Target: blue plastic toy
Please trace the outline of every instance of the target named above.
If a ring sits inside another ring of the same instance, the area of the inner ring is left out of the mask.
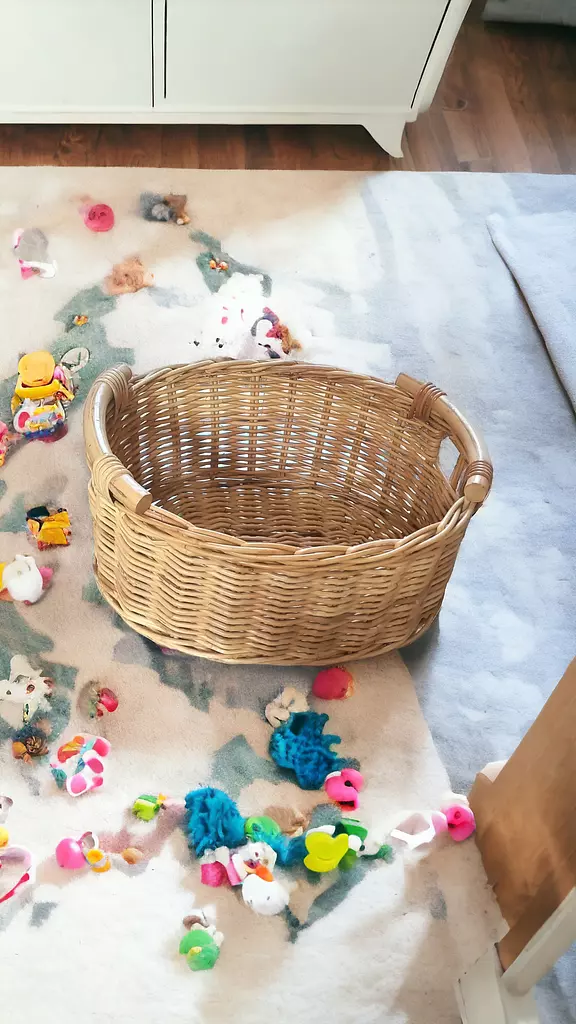
[[[295,773],[301,788],[314,790],[322,787],[328,773],[340,770],[349,762],[339,757],[330,749],[333,744],[340,744],[341,738],[337,735],[323,735],[323,730],[329,715],[310,711],[293,713],[286,723],[273,731],[269,746],[270,757],[281,767],[292,769]]]
[[[217,788],[206,787],[188,793],[185,798],[186,814],[184,826],[190,846],[194,848],[198,857],[202,856],[206,850],[216,849],[222,846],[235,848],[245,843],[244,819],[240,814],[234,801],[225,793]]]

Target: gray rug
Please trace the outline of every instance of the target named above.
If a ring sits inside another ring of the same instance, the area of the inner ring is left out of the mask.
[[[486,761],[510,755],[575,652],[576,530],[575,418],[529,308],[490,236],[486,220],[540,213],[555,214],[576,208],[576,178],[563,176],[391,173],[374,175],[226,172],[115,171],[116,190],[110,194],[109,171],[64,169],[34,184],[26,181],[29,168],[20,172],[27,199],[3,208],[5,238],[19,223],[42,225],[60,270],[52,281],[19,282],[9,248],[0,257],[6,282],[4,303],[11,345],[0,346],[1,399],[8,409],[16,352],[35,344],[72,344],[58,333],[73,313],[90,314],[83,336],[92,353],[90,373],[114,362],[131,361],[139,372],[167,362],[235,353],[214,347],[215,334],[222,335],[222,293],[211,295],[196,263],[202,243],[165,226],[144,224],[134,211],[139,187],[188,192],[194,207],[195,225],[219,240],[247,275],[243,300],[261,304],[264,280],[271,285],[270,306],[282,313],[304,345],[303,357],[394,378],[400,370],[436,383],[484,430],[495,466],[493,495],[468,530],[437,626],[404,653],[433,737],[456,790],[467,789]],[[209,722],[241,720],[260,711],[256,674],[194,661],[174,664],[115,621],[88,585],[82,593],[72,590],[76,614],[90,642],[73,644],[57,590],[21,615],[6,611],[0,621],[5,651],[46,652],[69,689],[82,662],[86,672],[127,671],[124,686],[164,685],[158,707],[167,706],[166,688],[182,693],[204,723],[216,676],[224,709]],[[52,494],[64,501],[83,457],[79,434],[72,428],[68,438],[42,452],[41,473],[31,445],[6,462],[0,489],[5,507],[0,524],[4,554],[15,552],[24,509]],[[156,273],[156,288],[104,303],[99,285],[112,262],[135,251],[135,237],[141,254]],[[86,192],[114,204],[119,228],[109,236],[89,236],[68,197]],[[562,967],[548,980],[545,995],[545,1022],[570,1021],[576,994]],[[421,1009],[422,963],[436,976],[439,943],[431,931],[429,945],[406,981],[407,997],[393,1011],[415,1021],[414,989]],[[399,741],[397,720],[384,684],[375,703],[382,718],[382,758]],[[80,559],[88,575],[88,524],[80,521],[77,544],[58,557],[63,580]],[[302,683],[307,673],[259,670],[260,683],[270,694],[286,681]],[[240,773],[242,783],[269,769],[264,746]],[[410,745],[407,778],[428,774],[417,741]],[[120,723],[138,730],[140,719],[127,700]],[[214,744],[228,755],[227,734],[214,736]],[[224,695],[240,691],[240,711]],[[147,959],[151,979],[162,956]],[[132,755],[118,743],[117,764]],[[165,771],[164,750],[156,759],[156,771]],[[147,761],[142,792],[152,786]],[[206,770],[203,764],[190,773],[197,782]],[[188,1020],[187,989],[182,997],[183,1017]],[[345,1020],[358,1016],[352,1000]],[[396,949],[389,932],[383,948]],[[68,213],[57,202],[65,193]],[[29,936],[21,948],[30,957]]]
[[[534,317],[558,374],[575,408],[576,402],[576,215],[568,211],[560,213],[537,213],[526,216],[504,217],[496,214],[488,219],[488,225],[495,245],[514,276]]]

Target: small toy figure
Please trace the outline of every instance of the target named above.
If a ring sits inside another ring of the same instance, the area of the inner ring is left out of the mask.
[[[69,546],[71,532],[69,514],[65,508],[50,509],[46,506],[37,506],[26,511],[26,524],[29,534],[35,541],[39,551],[54,546]]]
[[[254,871],[247,876],[242,885],[242,897],[247,906],[259,914],[265,916],[272,916],[282,912],[289,903],[289,893],[280,881],[274,879],[268,868],[260,864]]]
[[[118,707],[119,703],[115,693],[110,689],[106,687],[100,687],[96,683],[90,692],[89,703],[89,716],[92,718],[100,718],[109,713],[113,713]]]
[[[466,798],[452,793],[440,810],[410,812],[390,833],[391,837],[403,842],[412,850],[430,842],[439,834],[448,833],[455,842],[462,842],[475,832],[475,817],[467,802]]]
[[[132,813],[141,820],[146,821],[151,821],[158,813],[163,806],[163,802],[167,799],[166,795],[160,793],[156,796],[145,794],[136,799],[132,807]]]
[[[344,812],[357,810],[359,805],[359,793],[363,787],[364,781],[363,777],[359,771],[349,768],[345,768],[340,771],[336,771],[328,774],[324,782],[324,788],[329,798]]]
[[[51,278],[55,276],[57,265],[48,255],[48,242],[44,233],[38,227],[30,229],[17,229],[13,236],[13,249],[18,259],[22,278],[26,279],[32,276],[38,276],[44,278]]]
[[[150,192],[143,192],[140,196],[140,210],[143,218],[150,221],[172,222],[182,226],[187,224],[191,221],[186,210],[187,196],[171,194],[165,196]]]
[[[99,845],[98,837],[93,833],[89,831],[82,834],[78,840],[71,837],[67,837],[61,840],[56,847],[55,854],[58,865],[62,868],[70,870],[76,870],[85,867],[87,862],[86,855],[90,850],[97,849]]]
[[[119,295],[137,292],[143,288],[154,286],[154,275],[145,269],[140,257],[133,256],[113,266],[111,274],[105,279],[104,286],[106,292],[111,295]]]
[[[39,600],[43,592],[50,584],[54,571],[48,567],[38,568],[32,555],[16,555],[12,563],[0,563],[0,600],[22,601],[26,604],[34,604]]]
[[[321,670],[316,676],[312,688],[313,695],[321,699],[327,700],[338,699],[345,699],[351,696],[354,691],[354,679],[350,672],[344,667],[337,666]]]
[[[4,465],[9,447],[15,441],[19,440],[19,436],[11,433],[6,423],[0,420],[0,468]]]
[[[59,788],[65,788],[70,795],[76,797],[97,788],[101,787],[104,781],[105,759],[111,751],[111,745],[105,738],[97,736],[91,737],[83,735],[76,735],[72,741],[61,746],[58,750],[56,757],[51,760],[50,767],[54,780]],[[62,768],[62,764],[66,763],[73,759],[71,772],[69,764],[67,769]]]
[[[46,741],[46,736],[40,731],[35,731],[29,726],[22,728],[12,743],[12,754],[15,759],[21,760],[29,764],[33,758],[45,756],[48,752],[48,745]]]
[[[295,351],[300,350],[302,346],[291,334],[287,326],[281,323],[279,317],[268,307],[264,307],[260,316],[256,319],[251,328],[251,333],[253,338],[257,339],[258,331],[258,327],[261,322],[268,322],[270,326],[265,336],[269,339],[274,339],[279,340],[282,353],[288,355]],[[268,349],[271,358],[280,358],[280,353],[274,351],[271,345],[264,344],[264,347]]]
[[[11,704],[18,705],[22,710],[18,713],[19,725],[26,724],[37,710],[46,704],[46,699],[52,696],[54,685],[53,680],[43,676],[41,672],[33,668],[25,657],[21,655],[16,655],[11,658],[9,679],[0,681],[0,702],[5,701]]]
[[[209,259],[209,266],[211,270],[215,270],[219,272],[225,272],[229,270],[229,264],[225,261],[221,260],[217,260],[214,258]]]
[[[80,212],[83,218],[85,226],[90,230],[97,233],[110,231],[113,227],[115,222],[114,212],[109,205],[102,203],[93,203],[89,198],[85,198],[84,203],[80,209]]]
[[[44,351],[37,351],[24,356],[19,360],[17,381],[11,404],[14,429],[29,439],[39,439],[51,438],[64,427],[66,416],[64,403],[73,402],[74,392],[70,387],[65,369],[61,366],[57,367],[51,353]]]
[[[205,914],[202,912],[198,915],[191,915],[183,919],[184,926],[188,929],[188,933],[181,941],[179,947],[179,953],[185,956],[189,968],[193,971],[207,970],[213,968],[220,954],[220,950],[223,940],[223,935],[213,926],[208,924]]]
[[[265,716],[271,726],[276,728],[287,722],[292,713],[304,712],[308,710],[308,703],[305,695],[293,687],[286,687],[277,697],[266,706],[265,712]]]

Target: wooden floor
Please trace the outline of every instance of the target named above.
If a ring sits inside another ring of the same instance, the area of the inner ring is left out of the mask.
[[[406,129],[403,160],[393,159],[383,152],[362,127],[318,126],[0,126],[0,164],[24,164],[162,166],[171,167],[375,170],[397,169],[426,170],[576,172],[576,30],[544,26],[486,25],[480,20],[481,0],[474,0],[431,109]]]

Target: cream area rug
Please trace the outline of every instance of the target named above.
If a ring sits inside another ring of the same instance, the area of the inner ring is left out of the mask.
[[[86,712],[85,690],[92,679],[115,690],[119,709],[98,723],[111,748],[103,788],[74,799],[54,785],[45,755],[28,763],[11,757],[15,707],[0,700],[0,792],[14,799],[6,824],[11,843],[28,847],[36,860],[36,885],[0,908],[3,1011],[41,1014],[45,1024],[73,1015],[83,1020],[156,1024],[159,1020],[259,1024],[270,1019],[452,1024],[458,1019],[453,992],[455,978],[493,941],[500,923],[472,841],[459,845],[439,840],[423,853],[398,853],[393,864],[360,862],[355,870],[314,879],[301,870],[284,872],[291,887],[290,913],[268,919],[253,914],[231,890],[204,888],[175,813],[164,811],[149,824],[137,822],[128,811],[138,794],[162,792],[176,798],[207,783],[224,788],[246,816],[282,803],[324,816],[323,793],[303,792],[270,761],[264,706],[286,684],[310,691],[314,670],[234,667],[168,655],[126,628],[100,598],[91,573],[91,538],[81,426],[82,403],[92,379],[104,367],[127,361],[137,373],[170,363],[217,356],[271,358],[266,332],[247,330],[265,306],[273,310],[301,343],[300,358],[393,377],[401,370],[434,380],[482,420],[497,451],[515,444],[513,417],[499,389],[497,338],[524,334],[524,374],[543,374],[539,401],[560,402],[536,336],[485,228],[485,216],[515,206],[515,185],[498,176],[464,184],[459,176],[94,169],[1,169],[0,284],[2,307],[0,418],[6,421],[19,353],[47,347],[58,357],[75,345],[89,350],[66,436],[53,444],[23,443],[10,452],[0,478],[0,562],[30,551],[24,531],[25,509],[42,503],[67,507],[72,518],[73,544],[37,556],[54,570],[52,586],[35,606],[0,603],[0,675],[6,680],[12,655],[23,654],[56,682],[47,710],[50,753],[78,732],[95,730]],[[497,511],[508,508],[514,492],[504,487],[472,524],[461,555],[474,551],[474,573],[456,576],[431,655],[430,689],[420,691],[444,764],[420,709],[413,683],[399,655],[353,665],[356,693],[347,702],[312,706],[330,714],[329,730],[341,736],[344,755],[357,758],[367,781],[359,814],[369,827],[385,832],[404,809],[437,807],[444,791],[489,759],[498,730],[486,734],[478,703],[498,678],[504,621],[508,622],[508,673],[517,666],[529,637],[512,615],[493,626],[493,646],[484,644],[481,672],[473,658],[474,688],[462,679],[475,622],[484,631],[508,598],[499,573],[498,546],[507,542]],[[183,917],[205,906],[225,938],[215,970],[192,975],[178,951]],[[114,862],[107,874],[63,871],[53,857],[60,838],[95,831]],[[54,278],[22,280],[10,243],[15,229],[41,227],[58,270]],[[146,222],[138,214],[138,195],[144,189],[188,194],[192,221],[188,227]],[[100,286],[114,264],[136,253],[154,276],[154,286],[135,294],[107,297]],[[77,211],[84,194],[113,205],[117,224],[109,234],[92,234]],[[146,852],[142,870],[129,874],[117,852],[130,844]],[[561,403],[554,419],[559,479],[566,423]],[[534,687],[514,690],[521,717],[534,711]],[[555,558],[545,551],[541,561],[543,588],[553,587]],[[503,714],[503,756],[514,747],[516,724]],[[220,281],[206,268],[211,253],[229,265]],[[493,559],[484,571],[481,555],[488,549]],[[518,512],[516,544],[525,526]],[[456,672],[461,689],[450,695]]]

